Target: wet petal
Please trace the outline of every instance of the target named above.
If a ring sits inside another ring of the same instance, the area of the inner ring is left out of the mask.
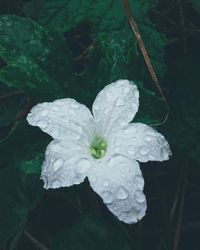
[[[127,126],[127,127],[120,130],[114,133],[110,134],[109,140],[109,144],[112,148],[109,150],[122,154],[128,158],[137,160],[142,162],[153,161],[161,161],[168,160],[171,153],[169,145],[164,136],[151,127],[141,123],[134,123]]]
[[[48,146],[45,153],[45,159],[42,166],[42,170],[41,177],[44,181],[44,186],[46,189],[51,188],[68,187],[75,184],[79,184],[84,181],[88,171],[92,164],[91,159],[88,152],[86,148],[81,145],[69,143],[65,141],[53,140]]]
[[[94,117],[97,123],[97,126],[99,129],[98,133],[105,136],[109,133],[111,128],[113,129],[116,127],[122,127],[126,125],[133,119],[135,115],[138,110],[139,100],[139,93],[135,84],[127,80],[119,80],[108,85],[101,91],[99,93],[94,101],[92,109]]]
[[[51,102],[47,102],[39,104],[32,108],[31,112],[27,115],[27,120],[31,125],[40,127],[42,130],[50,135],[55,139],[59,139],[78,140],[82,139],[83,140],[88,141],[94,128],[93,127],[93,118],[91,113],[87,107],[75,101],[74,99],[66,98],[67,99],[62,99]]]
[[[91,168],[88,174],[89,181],[91,186],[95,192],[99,194],[110,211],[118,217],[122,221],[130,224],[135,223],[139,220],[145,215],[146,207],[146,199],[143,193],[144,182],[141,171],[139,165],[136,161],[132,161],[122,156],[118,155],[114,155],[108,159],[100,161],[95,167]]]

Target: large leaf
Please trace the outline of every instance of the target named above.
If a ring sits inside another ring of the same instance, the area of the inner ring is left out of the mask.
[[[0,143],[0,155],[1,153],[0,165],[8,167],[13,167],[17,168],[21,170],[27,174],[40,173],[42,164],[44,157],[44,153],[47,145],[50,140],[49,136],[41,132],[39,128],[28,126],[27,122],[24,121],[19,123],[12,135],[5,140]]]
[[[199,140],[200,128],[200,109],[199,86],[199,69],[200,61],[198,56],[188,56],[175,61],[172,67],[173,69],[167,78],[167,81],[173,86],[173,90],[170,94],[169,98],[171,109],[169,119],[167,123],[163,128],[164,132],[169,140],[179,148],[192,157],[198,161],[200,161],[200,144]]]
[[[0,56],[7,64],[7,66],[0,70],[0,81],[1,81],[11,87],[18,87],[26,90],[30,93],[37,97],[45,97],[45,100],[59,97],[64,95],[62,91],[64,87],[69,79],[69,75],[71,74],[69,60],[70,54],[64,42],[64,39],[56,33],[49,32],[33,21],[29,19],[15,16],[0,16]]]
[[[38,1],[33,1],[25,5],[25,13],[38,21],[43,25],[51,29],[56,29],[62,32],[66,32],[79,25],[80,23],[85,22],[89,23],[91,30],[91,34],[94,40],[101,44],[105,38],[105,43],[111,42],[115,43],[123,40],[133,47],[134,47],[134,56],[132,59],[133,70],[138,69],[135,73],[135,77],[140,78],[137,80],[142,80],[148,78],[144,75],[147,73],[145,65],[141,56],[134,44],[135,42],[126,17],[121,1],[115,0],[108,0],[104,1],[98,0],[94,1],[90,0],[82,1],[81,0],[57,1],[52,0],[44,1],[36,0]],[[130,3],[132,11],[137,21],[150,57],[160,78],[163,76],[166,68],[164,62],[164,52],[165,40],[164,36],[157,32],[146,16],[148,11],[155,6],[158,0],[131,0]],[[119,39],[115,40],[111,32],[115,31],[119,34]],[[132,40],[132,46],[128,43]],[[124,49],[124,54],[127,52]]]
[[[30,176],[28,177],[13,168],[0,169],[0,199],[1,203],[0,210],[0,248],[9,240],[11,248],[12,250],[15,245],[17,240],[23,231],[26,223],[29,212],[37,205],[41,197],[42,193],[41,183],[39,180],[38,176]]]
[[[64,249],[73,250],[95,250],[93,249],[101,250],[101,249],[105,250],[109,250],[113,249],[118,250],[128,250],[132,249],[133,250],[137,248],[131,247],[126,237],[122,232],[118,226],[107,223],[103,220],[99,220],[96,216],[96,218],[88,214],[82,215],[81,218],[73,225],[71,229],[67,231],[67,230],[60,232],[54,240],[53,245],[51,249],[54,250],[66,250]]]

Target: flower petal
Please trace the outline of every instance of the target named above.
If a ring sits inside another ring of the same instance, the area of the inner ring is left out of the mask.
[[[127,124],[133,119],[135,115],[138,110],[139,102],[139,93],[136,86],[133,82],[126,80],[119,80],[108,85],[101,91],[99,93],[94,101],[92,109],[94,117],[97,123],[97,127],[99,127],[98,133],[106,136],[109,132],[111,128],[113,129],[116,127],[122,127]]]
[[[46,150],[45,157],[42,167],[41,179],[45,180],[44,181],[44,186],[46,189],[51,188],[67,187],[75,184],[79,184],[84,181],[88,171],[92,164],[91,159],[87,151],[87,148],[83,147],[82,145],[69,143],[70,142],[65,141],[53,140],[48,146]]]
[[[27,120],[31,125],[41,127],[39,128],[50,135],[55,139],[63,139],[65,138],[71,140],[78,140],[83,137],[88,140],[88,137],[91,137],[91,133],[93,130],[93,118],[91,113],[87,107],[79,103],[73,99],[67,98],[66,99],[62,99],[51,102],[47,102],[39,104],[32,108],[31,112],[27,115]]]
[[[168,160],[171,153],[169,145],[164,136],[151,127],[141,123],[131,123],[127,127],[120,130],[114,133],[110,134],[109,143],[112,147],[110,150],[123,155],[131,159],[134,159],[142,162],[153,161],[161,161]]]
[[[91,168],[88,174],[89,181],[91,186],[95,192],[99,194],[110,211],[117,216],[120,220],[130,224],[136,222],[142,218],[145,214],[146,208],[146,199],[143,193],[144,182],[141,171],[137,162],[138,161],[132,161],[122,156],[118,155],[114,155],[110,158],[107,158],[107,161],[105,160],[100,161],[95,167]]]

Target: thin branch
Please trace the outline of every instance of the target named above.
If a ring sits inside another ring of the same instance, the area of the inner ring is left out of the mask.
[[[166,116],[163,121],[159,124],[152,124],[155,125],[160,125],[165,123],[168,117],[169,113],[169,106],[166,99],[160,86],[159,81],[156,74],[152,64],[149,56],[146,49],[142,38],[136,22],[131,12],[128,0],[122,0],[122,2],[124,9],[129,21],[129,23],[136,39],[138,43],[142,54],[146,64],[149,72],[153,81],[161,96],[165,102],[167,107],[167,112]]]
[[[40,242],[34,237],[26,230],[25,229],[24,234],[35,246],[36,246],[38,250],[49,250],[49,248],[47,248],[44,244]]]
[[[174,239],[174,243],[173,250],[178,250],[179,246],[180,234],[181,225],[182,221],[183,210],[185,198],[185,194],[187,183],[188,169],[188,165],[189,167],[188,161],[187,161],[184,166],[183,172],[183,176],[182,189],[180,201],[180,207],[178,217],[176,228],[175,236]]]
[[[24,94],[24,91],[23,90],[19,90],[17,91],[8,93],[1,96],[0,95],[0,100],[2,100],[12,97]]]

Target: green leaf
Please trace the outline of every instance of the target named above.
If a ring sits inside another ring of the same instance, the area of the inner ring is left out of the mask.
[[[14,16],[0,16],[0,57],[6,62],[7,66],[0,70],[0,81],[6,84],[10,87],[16,87],[24,89],[30,94],[36,97],[45,98],[45,100],[63,96],[63,88],[67,86],[67,80],[69,80],[69,75],[71,75],[69,62],[70,54],[66,46],[63,38],[56,33],[49,32],[39,25],[30,19]]]
[[[175,61],[172,66],[173,70],[171,72],[167,77],[167,81],[173,86],[173,90],[169,97],[170,109],[170,113],[168,121],[162,129],[168,140],[190,156],[197,161],[200,162],[200,143],[199,139],[200,129],[200,109],[199,86],[199,69],[200,61],[198,56],[187,56]]]
[[[73,250],[95,250],[93,249],[101,250],[99,249],[108,250],[114,249],[116,250],[121,249],[125,250],[136,249],[131,247],[127,239],[123,234],[120,229],[117,225],[112,225],[111,223],[107,223],[103,220],[100,220],[96,217],[86,214],[87,215],[82,215],[80,218],[72,227],[69,231],[65,230],[61,231],[54,240],[53,245],[51,249],[54,250],[66,250],[64,249]]]
[[[134,48],[134,57],[132,57],[132,70],[135,71],[135,79],[140,80],[144,80],[148,79],[147,75],[148,75],[144,61],[139,51],[135,46],[136,42],[128,23],[121,1],[115,0],[108,0],[104,1],[98,0],[94,1],[90,0],[82,1],[81,0],[57,1],[52,0],[48,1],[42,1],[33,1],[25,5],[25,13],[29,16],[36,19],[38,22],[52,30],[56,29],[62,32],[68,31],[84,22],[88,23],[90,25],[91,35],[98,45],[104,43],[118,43],[122,40],[126,41],[128,45]],[[130,3],[131,9],[137,22],[143,38],[146,47],[152,62],[159,77],[162,78],[165,72],[166,68],[164,61],[164,49],[166,42],[165,37],[156,31],[156,30],[147,17],[147,12],[151,10],[155,6],[158,1],[156,0],[131,0]],[[113,39],[113,35],[112,32],[118,32],[118,39]],[[33,15],[33,11],[38,13],[38,16]],[[124,55],[127,51],[124,48]],[[40,5],[40,10],[38,11],[39,7]]]
[[[49,136],[44,133],[38,128],[30,126],[24,121],[19,123],[17,127],[9,138],[0,143],[0,155],[1,153],[0,165],[10,167],[14,167],[19,169],[25,173],[28,174],[40,173],[43,160],[44,160],[44,154],[46,147],[50,140]]]
[[[195,9],[200,13],[200,4],[199,0],[192,0],[192,3]]]
[[[41,182],[39,180],[38,176],[30,176],[28,177],[13,168],[0,169],[0,198],[1,202],[0,211],[0,247],[3,247],[7,240],[9,240],[12,250],[15,245],[23,230],[27,221],[27,217],[29,213],[38,203],[41,198],[42,192]]]

